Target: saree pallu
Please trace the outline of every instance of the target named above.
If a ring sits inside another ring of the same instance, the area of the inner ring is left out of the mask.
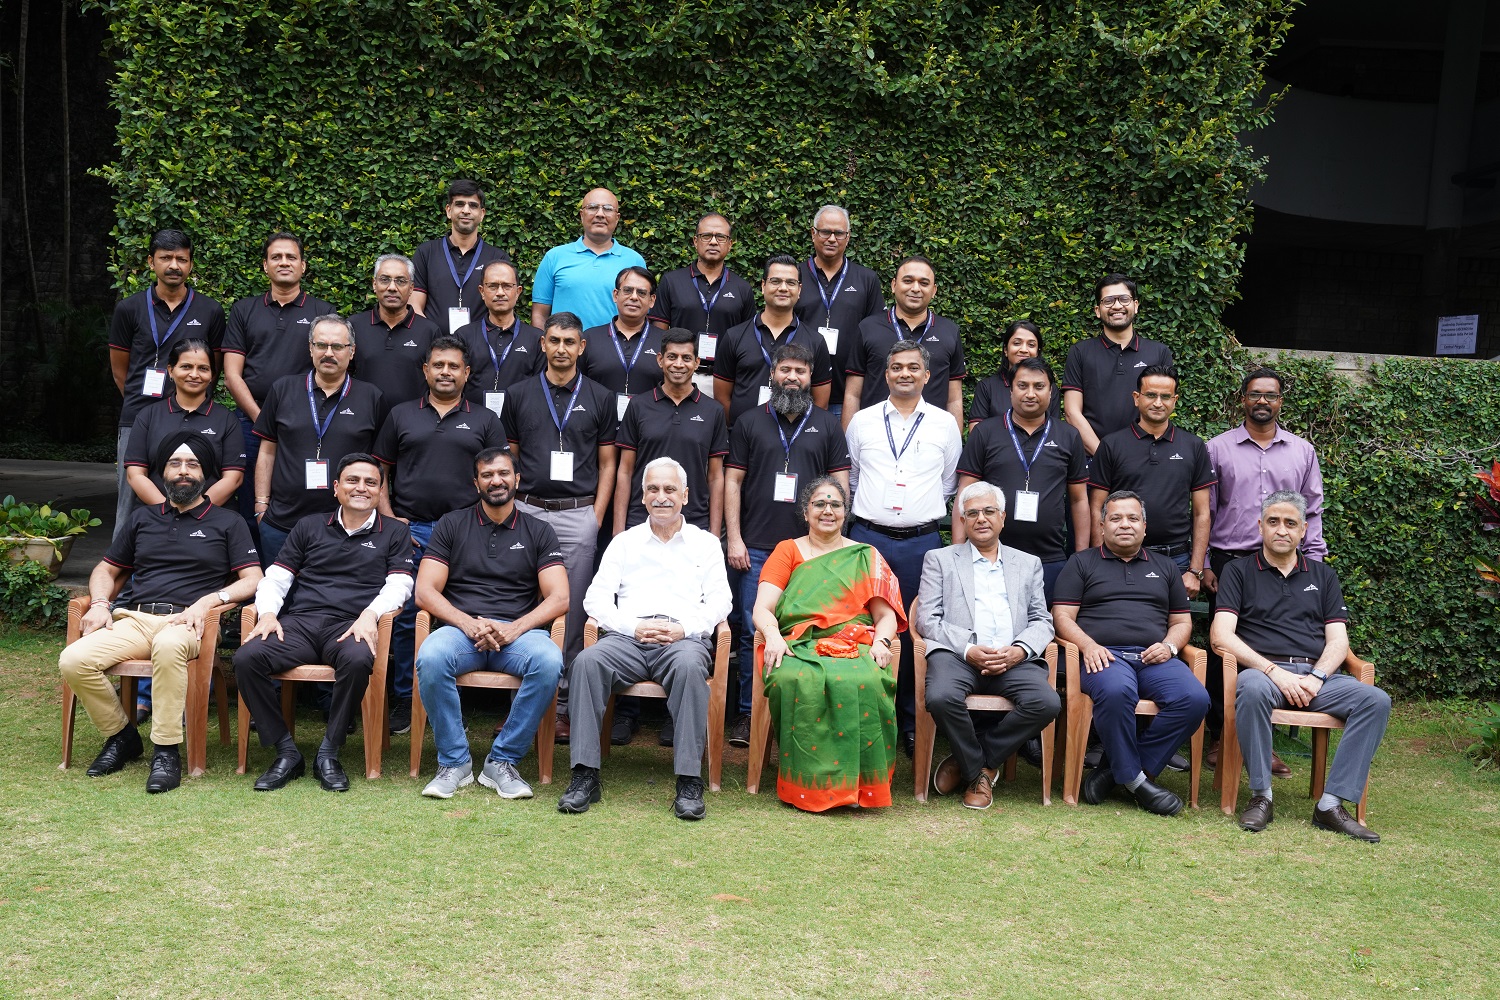
[[[898,583],[891,569],[871,546],[857,544],[803,562],[793,570],[776,609],[780,629],[790,648],[777,669],[765,676],[764,687],[778,744],[777,792],[781,800],[807,811],[822,811],[839,806],[881,807],[891,805],[891,784],[898,752],[894,704],[896,660],[889,669],[879,668],[869,654],[874,635],[869,607],[872,598],[881,597],[897,612],[900,630],[905,628]]]

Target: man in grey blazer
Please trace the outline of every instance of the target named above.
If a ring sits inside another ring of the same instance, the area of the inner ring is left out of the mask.
[[[1005,521],[1004,493],[982,480],[962,490],[954,507],[966,530],[968,541],[928,552],[924,557],[917,611],[919,629],[927,644],[926,708],[951,744],[952,754],[938,764],[932,783],[940,796],[964,787],[963,804],[972,809],[987,809],[992,801],[992,787],[1003,762],[1043,729],[1059,714],[1060,700],[1048,681],[1042,652],[1054,636],[1052,618],[1045,604],[1042,567],[1037,557],[1000,544],[999,537]],[[996,723],[977,729],[966,707],[965,698],[972,693],[1003,696],[1016,706]]]

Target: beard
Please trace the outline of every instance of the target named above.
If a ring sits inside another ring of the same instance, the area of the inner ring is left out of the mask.
[[[204,493],[207,487],[206,479],[188,481],[186,482],[176,481],[167,485],[164,491],[169,501],[175,505],[183,506],[193,503]]]
[[[773,385],[769,402],[774,412],[788,418],[803,414],[812,404],[812,398],[809,388],[789,389],[779,385]]]

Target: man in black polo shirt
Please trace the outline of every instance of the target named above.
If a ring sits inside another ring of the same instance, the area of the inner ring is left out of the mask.
[[[474,180],[456,179],[449,184],[444,212],[451,225],[449,234],[420,245],[412,255],[416,277],[410,304],[419,312],[436,323],[442,332],[455,333],[469,324],[481,306],[478,290],[479,273],[486,264],[494,260],[509,261],[510,257],[504,250],[487,244],[478,234],[485,215],[484,194]]]
[[[606,323],[584,331],[585,347],[578,361],[579,370],[586,376],[613,392],[616,397],[616,419],[622,419],[631,396],[651,389],[662,383],[662,370],[658,362],[662,332],[648,323],[648,314],[655,301],[655,280],[645,267],[631,266],[621,270],[616,277],[613,294],[616,316]]]
[[[154,694],[152,725],[153,756],[146,791],[163,793],[179,786],[182,770],[178,747],[183,741],[188,663],[199,654],[206,614],[217,605],[238,604],[253,595],[262,575],[256,549],[242,517],[207,502],[202,495],[217,463],[212,450],[199,435],[185,430],[165,449],[167,456],[159,470],[166,485],[166,503],[135,509],[89,578],[90,607],[81,620],[81,638],[64,648],[59,660],[60,673],[107,741],[87,772],[92,777],[111,774],[144,753],[135,723],[125,714],[105,670],[124,660],[151,659]],[[111,608],[110,604],[128,578],[131,582],[131,604]]]
[[[458,335],[467,343],[472,370],[465,392],[467,399],[499,416],[503,414],[505,391],[512,384],[535,375],[544,365],[540,330],[521,321],[515,310],[524,290],[514,265],[508,262],[497,261],[485,266],[479,290],[486,307],[484,315],[461,330]]]
[[[881,314],[885,308],[880,278],[874,271],[849,261],[846,256],[851,234],[849,213],[838,205],[824,205],[815,215],[811,230],[814,253],[800,270],[803,279],[795,309],[797,317],[820,335],[831,358],[832,368],[829,403],[830,410],[838,416],[844,397],[844,381],[854,340],[861,322],[867,318]]]
[[[1341,671],[1348,652],[1347,611],[1336,572],[1324,562],[1309,559],[1297,550],[1307,531],[1307,500],[1294,491],[1275,491],[1263,500],[1259,522],[1263,550],[1230,563],[1219,580],[1218,603],[1209,638],[1216,648],[1235,657],[1240,669],[1235,688],[1235,719],[1239,742],[1250,777],[1251,800],[1239,820],[1244,829],[1259,833],[1273,820],[1271,712],[1284,707],[1326,713],[1344,720],[1344,728],[1323,793],[1313,812],[1313,826],[1374,843],[1380,837],[1348,813],[1343,804],[1363,798],[1373,757],[1386,729],[1392,702],[1388,694]],[[1224,780],[1238,781],[1238,775],[1224,775]]]
[[[387,409],[380,390],[347,374],[355,348],[349,323],[334,313],[316,318],[310,330],[309,345],[313,368],[306,376],[288,376],[276,382],[265,400],[253,431],[262,443],[254,490],[256,516],[260,521],[261,555],[265,566],[273,562],[292,527],[302,518],[313,513],[330,513],[337,505],[332,489],[331,465],[348,452],[369,452]]]
[[[1180,569],[1189,599],[1197,597],[1204,574],[1210,525],[1209,488],[1217,482],[1205,444],[1200,438],[1170,423],[1178,397],[1179,378],[1174,368],[1153,366],[1142,370],[1134,397],[1138,412],[1138,421],[1104,438],[1094,456],[1089,472],[1091,509],[1098,513],[1108,492],[1127,489],[1140,495],[1153,514],[1145,539],[1146,547],[1172,559]],[[1102,544],[1097,517],[1092,544]]]
[[[446,333],[433,338],[423,370],[429,390],[425,396],[392,407],[371,450],[384,466],[389,486],[381,505],[382,513],[408,524],[415,561],[420,561],[436,521],[443,515],[469,505],[473,497],[473,458],[483,450],[507,445],[500,417],[462,397],[470,367],[465,341]],[[389,721],[392,734],[409,731],[416,606],[409,601],[395,621],[391,645],[391,671],[394,695]]]
[[[1176,750],[1201,723],[1209,708],[1209,695],[1178,655],[1192,634],[1187,595],[1171,562],[1143,548],[1148,518],[1140,497],[1128,491],[1118,491],[1105,498],[1101,511],[1103,544],[1073,556],[1058,578],[1053,613],[1057,636],[1080,647],[1082,691],[1093,700],[1093,723],[1105,748],[1105,757],[1083,780],[1082,796],[1088,804],[1102,804],[1118,784],[1128,788],[1141,808],[1162,815],[1176,815],[1184,805],[1179,797],[1154,781]],[[1138,734],[1135,707],[1140,699],[1155,700],[1160,712]]]
[[[547,367],[536,376],[511,386],[502,418],[519,477],[518,508],[550,525],[562,545],[570,590],[565,658],[569,664],[582,648],[584,617],[582,599],[592,575],[598,534],[606,512],[610,510],[616,470],[615,434],[618,426],[615,394],[578,371],[578,359],[585,346],[579,317],[567,311],[548,315],[543,341]],[[559,740],[566,740],[566,676],[559,693]]]
[[[897,341],[908,340],[921,343],[929,352],[931,377],[922,394],[927,402],[950,413],[960,427],[964,427],[962,381],[967,373],[961,336],[956,324],[932,312],[930,305],[936,291],[935,271],[926,257],[912,256],[901,261],[891,284],[895,305],[886,311],[864,319],[854,333],[848,357],[841,420],[846,430],[855,412],[883,401],[890,394],[885,380],[885,362],[891,348]]]
[[[802,282],[796,263],[790,256],[779,254],[767,258],[762,290],[765,308],[750,320],[730,329],[716,346],[714,397],[726,409],[728,423],[731,429],[741,414],[767,405],[774,382],[772,378],[773,354],[780,345],[795,343],[811,352],[812,402],[820,408],[828,407],[833,376],[831,359],[826,344],[810,326],[797,318],[794,309]]]
[[[1152,366],[1172,366],[1173,352],[1163,344],[1139,336],[1133,329],[1139,307],[1135,282],[1122,274],[1109,274],[1096,283],[1094,313],[1102,325],[1101,335],[1075,343],[1067,353],[1062,390],[1066,420],[1077,429],[1089,455],[1095,454],[1103,437],[1128,426],[1137,417],[1131,394],[1140,371]]]
[[[775,348],[771,394],[768,402],[747,412],[731,432],[725,479],[725,516],[730,584],[743,623],[738,661],[738,716],[731,731],[730,743],[748,747],[753,673],[753,610],[762,567],[776,545],[807,530],[796,507],[800,489],[818,476],[833,475],[847,491],[851,464],[846,440],[836,417],[815,405],[809,386],[813,368],[813,352],[803,345],[787,343]]]
[[[652,324],[664,329],[678,327],[697,333],[697,355],[702,369],[696,381],[700,390],[712,395],[712,365],[717,353],[717,343],[730,329],[751,319],[755,311],[754,291],[748,282],[726,267],[725,262],[734,245],[730,223],[725,217],[716,213],[709,213],[698,220],[693,241],[697,260],[687,267],[670,271],[661,276],[651,317]]]
[[[417,664],[423,702],[432,724],[439,765],[436,777],[423,788],[423,796],[447,799],[474,778],[455,677],[476,670],[498,670],[522,678],[509,713],[486,758],[479,781],[505,798],[529,798],[533,792],[514,767],[525,754],[562,677],[562,656],[548,634],[550,623],[568,608],[568,580],[558,537],[545,522],[521,512],[514,501],[518,478],[509,451],[488,448],[475,457],[475,486],[480,498],[476,505],[444,515],[436,527],[418,571],[417,602],[432,615],[434,629],[422,646]]]
[[[1076,429],[1050,415],[1054,378],[1050,365],[1040,358],[1025,358],[1015,366],[1010,389],[1011,405],[1007,412],[980,422],[971,432],[957,465],[959,493],[975,482],[989,482],[1004,491],[1008,512],[1000,538],[1003,543],[1037,557],[1042,563],[1046,599],[1050,605],[1057,577],[1068,559],[1068,527],[1071,520],[1074,551],[1089,548],[1090,529],[1087,490],[1087,457]],[[965,521],[955,512],[952,523],[953,545],[966,540]]]
[[[276,790],[304,773],[305,762],[283,720],[275,675],[303,664],[329,664],[335,671],[326,733],[315,757],[314,771],[325,791],[347,791],[350,784],[338,758],[350,724],[364,697],[373,665],[379,617],[404,605],[415,585],[410,536],[404,524],[377,512],[383,479],[380,465],[371,454],[353,453],[340,459],[333,488],[339,507],[332,515],[311,514],[295,525],[275,562],[268,568],[256,592],[257,623],[233,658],[236,680],[264,746],[275,748],[277,754],[269,769],[253,784],[256,791]],[[382,734],[366,732],[365,740],[382,740]]]
[[[181,231],[166,228],[153,235],[148,252],[148,264],[155,278],[154,284],[124,300],[115,308],[108,334],[111,373],[122,398],[117,435],[117,508],[115,534],[122,532],[135,502],[126,480],[125,452],[135,418],[147,404],[173,391],[166,367],[166,358],[179,339],[200,338],[217,351],[224,340],[225,318],[221,304],[197,293],[186,284],[193,267],[191,240]]]
[[[420,397],[426,389],[421,367],[431,340],[440,331],[437,325],[410,306],[414,268],[411,259],[399,254],[383,254],[376,259],[372,287],[377,303],[375,309],[350,316],[350,323],[354,336],[357,361],[352,368],[352,374],[380,390],[388,406]]]

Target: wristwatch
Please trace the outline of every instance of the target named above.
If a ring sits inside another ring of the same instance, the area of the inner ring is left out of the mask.
[[[1328,675],[1318,668],[1314,667],[1310,672],[1310,675],[1322,682],[1326,682],[1328,678]]]
[[[218,601],[222,604],[227,604],[232,603],[230,596],[226,590],[220,590],[215,595]]]
[[[1202,580],[1205,574],[1205,570],[1201,569],[1194,570],[1189,568],[1188,572],[1200,580]]]
[[[1163,643],[1171,652],[1172,658],[1177,658],[1180,652],[1178,647],[1170,642],[1164,640]]]
[[[882,643],[889,649],[893,648],[893,644],[891,639],[882,637],[877,640]]]

